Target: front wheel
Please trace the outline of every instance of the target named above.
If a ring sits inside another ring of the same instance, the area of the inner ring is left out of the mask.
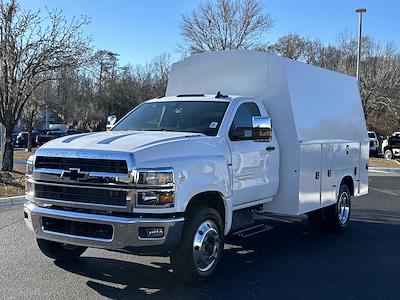
[[[221,257],[224,246],[223,236],[223,225],[221,217],[215,209],[203,206],[199,206],[194,208],[189,212],[188,217],[185,221],[185,225],[181,241],[176,252],[171,255],[171,263],[174,270],[183,281],[193,283],[191,282],[205,281],[209,280],[214,274]]]
[[[71,260],[79,258],[86,250],[86,247],[64,244],[47,240],[37,239],[37,243],[39,247],[43,254],[50,258],[61,261],[66,260]]]

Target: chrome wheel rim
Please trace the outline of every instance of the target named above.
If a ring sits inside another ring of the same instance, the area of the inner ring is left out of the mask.
[[[346,223],[349,217],[350,211],[350,198],[347,192],[343,192],[340,196],[338,203],[338,212],[339,222],[343,225]]]
[[[204,272],[210,270],[217,260],[219,256],[220,250],[220,237],[218,228],[214,222],[210,220],[206,220],[197,229],[194,237],[193,246],[193,256],[196,267],[199,271]]]

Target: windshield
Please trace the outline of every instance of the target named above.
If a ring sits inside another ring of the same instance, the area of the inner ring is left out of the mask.
[[[160,102],[144,103],[131,112],[114,127],[111,131],[125,131],[129,130],[148,131],[168,131],[189,132],[202,133],[211,136],[217,135],[220,125],[228,105],[228,102],[194,101],[173,101],[169,102]]]
[[[376,137],[375,133],[371,132],[368,133],[369,138],[376,138]]]

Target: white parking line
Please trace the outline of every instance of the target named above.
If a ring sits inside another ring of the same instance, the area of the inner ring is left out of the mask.
[[[388,195],[400,196],[400,194],[395,193],[390,191],[383,190],[375,188],[373,188],[369,187],[369,189],[383,193],[390,194]]]

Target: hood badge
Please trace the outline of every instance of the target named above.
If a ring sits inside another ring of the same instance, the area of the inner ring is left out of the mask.
[[[69,168],[69,170],[64,170],[61,175],[60,178],[65,179],[67,179],[75,181],[84,181],[88,180],[89,176],[89,172],[86,172],[82,171],[78,168]]]

